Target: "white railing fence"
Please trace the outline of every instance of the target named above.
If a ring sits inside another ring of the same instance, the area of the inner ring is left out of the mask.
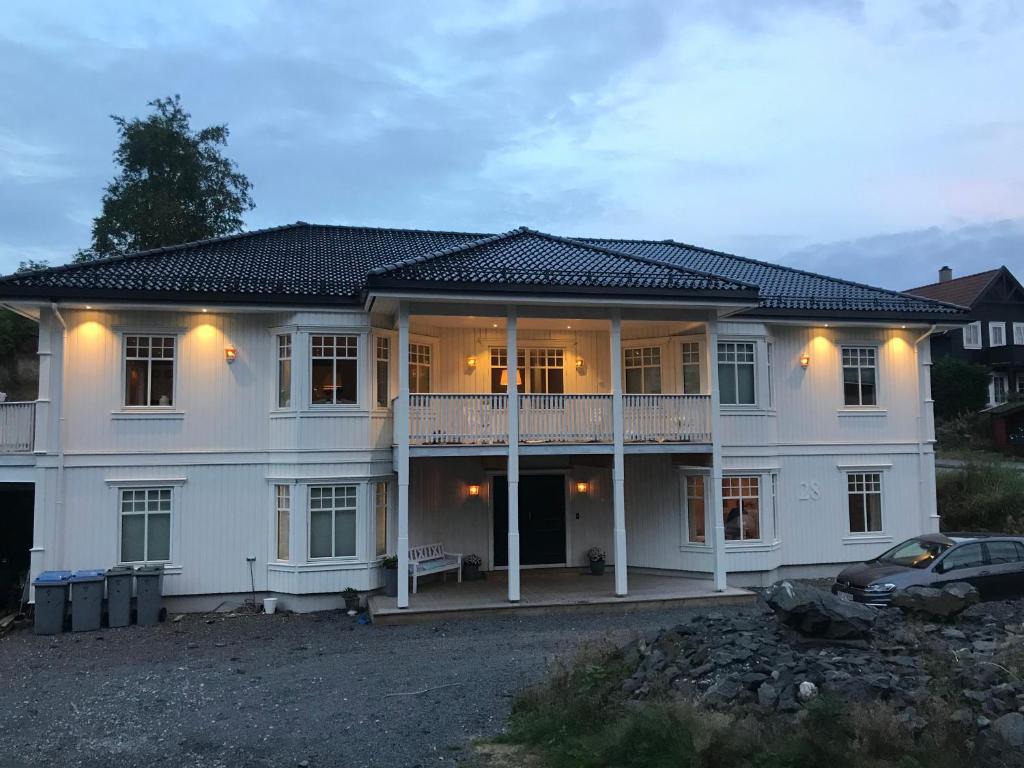
[[[466,444],[490,444],[507,442],[507,394],[410,394],[409,432],[410,443],[421,445]]]
[[[612,395],[602,394],[520,394],[520,442],[564,443],[612,442]]]
[[[623,395],[624,442],[711,442],[710,413],[710,397],[706,395],[630,395]]]
[[[35,402],[2,402],[0,406],[0,453],[27,453],[32,452],[34,445],[34,424]]]

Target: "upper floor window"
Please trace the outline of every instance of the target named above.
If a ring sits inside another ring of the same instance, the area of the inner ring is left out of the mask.
[[[292,334],[282,334],[277,336],[278,357],[277,370],[277,379],[278,395],[277,404],[279,408],[289,408],[291,404],[292,347]]]
[[[388,407],[390,403],[390,338],[379,335],[376,339],[376,371],[376,402],[378,407]]]
[[[125,337],[125,376],[124,405],[130,407],[172,406],[174,402],[174,375],[176,338],[172,336],[154,336],[130,335]]]
[[[311,339],[312,358],[311,373],[311,403],[316,404],[356,404],[358,400],[358,337],[354,335],[313,335]]]
[[[752,405],[756,403],[755,371],[756,359],[755,344],[751,342],[718,342],[718,363],[720,403],[724,405]]]
[[[684,394],[701,394],[701,359],[699,342],[683,342],[681,346],[682,370],[682,390]]]
[[[991,376],[989,388],[989,405],[997,405],[1006,403],[1008,399],[1009,383],[1007,375],[998,373]]]
[[[1013,336],[1013,341],[1014,345],[1024,345],[1024,323],[1019,322],[1015,322],[1012,324]]]
[[[998,347],[1006,345],[1006,326],[1005,322],[989,322],[989,339],[991,347]]]
[[[409,343],[409,393],[427,393],[431,391],[430,384],[432,351],[430,346],[426,344]]]
[[[625,394],[660,394],[662,390],[661,377],[661,361],[660,348],[656,346],[624,348],[624,360]]]
[[[559,348],[520,348],[517,352],[517,363],[516,382],[519,390],[537,394],[563,394],[565,377],[564,372],[564,350]],[[490,352],[491,374],[491,393],[505,393],[507,385],[507,348],[492,348]]]
[[[973,322],[963,327],[963,345],[965,349],[980,349],[982,346],[981,322]]]
[[[342,485],[340,486],[313,486],[309,488],[309,558],[348,557],[356,555],[357,509],[357,485]]]
[[[842,347],[842,363],[844,402],[845,406],[877,406],[877,350],[873,347]]]
[[[501,394],[506,392],[508,380],[507,369],[508,364],[507,355],[507,349],[502,346],[490,349],[491,393]],[[526,357],[525,350],[520,348],[517,352],[517,362],[516,383],[518,391],[523,392],[526,375]]]
[[[170,488],[125,488],[120,491],[120,563],[167,562],[171,561],[171,521],[172,509]]]
[[[882,531],[882,489],[880,473],[848,473],[848,487],[849,529],[851,533],[865,533]]]
[[[722,512],[724,519],[726,541],[760,540],[760,526],[759,511],[760,507],[759,476],[746,476],[726,477],[722,479]]]

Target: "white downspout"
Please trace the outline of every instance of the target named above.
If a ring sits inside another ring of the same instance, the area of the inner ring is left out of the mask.
[[[59,397],[57,405],[58,436],[57,455],[57,475],[55,509],[55,538],[54,543],[57,550],[54,554],[54,567],[58,567],[62,561],[63,551],[63,532],[62,527],[64,515],[65,481],[65,425],[64,408],[67,355],[66,351],[67,341],[67,324],[60,311],[57,302],[51,302],[51,311],[60,323],[62,327],[60,381]]]

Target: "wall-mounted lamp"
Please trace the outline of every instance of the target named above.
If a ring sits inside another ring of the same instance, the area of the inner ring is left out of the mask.
[[[800,356],[799,360],[801,367],[805,369],[809,366],[810,358],[809,354],[805,353]]]
[[[585,481],[577,481],[575,485],[576,490],[578,494],[584,494],[588,493],[589,489],[589,483]]]
[[[481,486],[478,484],[469,484],[467,487],[467,491],[468,495],[472,497],[476,497],[480,495],[481,490]]]
[[[234,362],[237,356],[237,352],[236,348],[232,345],[225,346],[225,359],[228,364],[230,364]]]
[[[470,356],[466,358],[466,367],[470,369],[475,369],[476,365],[477,365],[477,361],[475,356]]]
[[[502,370],[500,378],[500,386],[507,387],[508,385],[508,372],[507,368]],[[516,386],[522,386],[522,376],[521,372],[517,368],[516,375]]]
[[[575,366],[578,370],[583,368],[585,364],[585,360],[581,357],[577,357],[575,362]]]

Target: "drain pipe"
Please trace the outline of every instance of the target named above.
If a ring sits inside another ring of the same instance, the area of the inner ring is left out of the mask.
[[[930,532],[929,525],[933,520],[937,532],[939,524],[937,508],[932,507],[929,487],[926,483],[926,446],[928,441],[926,407],[931,400],[930,383],[931,357],[929,348],[926,365],[921,362],[921,344],[934,335],[939,326],[933,323],[914,343],[918,369],[919,386],[918,423],[918,470],[919,500],[922,516],[928,514],[928,518],[922,517],[922,524],[925,528],[924,533]],[[933,489],[935,480],[933,470],[931,484]]]
[[[63,539],[61,526],[64,516],[65,482],[65,425],[64,410],[66,366],[67,360],[66,348],[67,344],[67,324],[61,313],[57,302],[51,302],[51,311],[60,323],[62,328],[60,380],[59,398],[57,405],[58,436],[57,457],[57,475],[55,509],[55,547],[54,568],[60,563],[58,556],[63,556]]]

